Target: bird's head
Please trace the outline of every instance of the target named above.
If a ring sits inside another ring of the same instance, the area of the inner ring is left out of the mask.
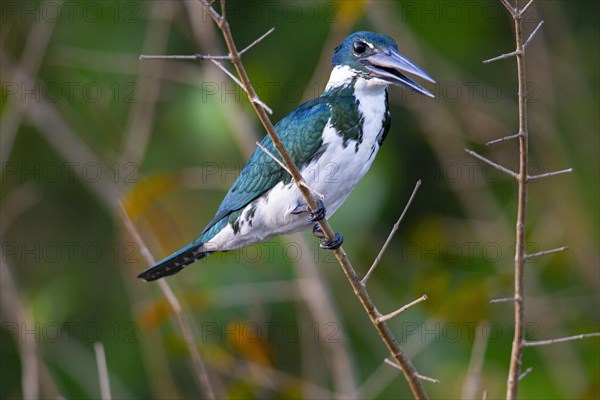
[[[396,41],[389,36],[364,31],[351,34],[335,49],[332,60],[334,71],[341,75],[338,80],[351,79],[356,77],[369,80],[376,80],[385,84],[392,84],[431,97],[435,96],[404,74],[412,74],[433,83],[436,83],[429,75],[399,52]]]

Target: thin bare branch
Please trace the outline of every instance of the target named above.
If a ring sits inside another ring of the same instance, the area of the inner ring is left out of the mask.
[[[411,307],[419,303],[428,299],[428,296],[425,294],[419,298],[403,306],[395,311],[385,315],[382,315],[377,318],[377,322],[383,322],[393,318],[398,315],[405,311]]]
[[[186,55],[140,55],[138,60],[154,60],[158,59],[177,60],[191,60],[195,61],[204,60],[231,60],[230,56],[214,55],[201,54],[197,53],[198,54]]]
[[[518,131],[521,135],[519,139],[519,168],[517,180],[518,184],[517,213],[515,228],[514,288],[514,331],[507,379],[506,396],[507,400],[513,400],[518,398],[518,390],[521,373],[522,356],[525,339],[525,291],[524,274],[526,258],[527,228],[527,204],[529,173],[529,167],[527,111],[527,84],[525,62],[525,46],[523,42],[522,14],[516,9],[510,11],[514,21],[518,88]],[[538,31],[540,24],[532,34],[530,38]]]
[[[466,152],[476,158],[501,171],[507,174],[516,179],[518,179],[519,175],[513,171],[507,168],[488,159],[469,149],[465,149]]]
[[[475,332],[475,336],[472,347],[472,350],[466,377],[462,390],[461,399],[475,399],[479,388],[481,379],[487,345],[487,338],[484,332],[487,325],[487,321],[480,321]]]
[[[0,281],[0,309],[3,321],[10,321],[28,326],[33,326],[34,321],[22,298],[23,292],[18,286],[18,281],[15,280],[8,264],[9,259],[4,251],[4,242],[2,242],[0,261],[0,274],[2,278]],[[39,367],[45,365],[38,360],[39,356],[37,346],[38,344],[36,340],[25,340],[19,335],[14,335],[8,334],[7,337],[13,336],[18,349],[21,379],[21,396],[25,399],[36,399],[44,396],[44,394],[40,395]],[[57,395],[59,391],[53,391],[52,395]]]
[[[439,383],[441,382],[437,379],[427,376],[420,374],[416,374],[416,377],[420,380],[429,381],[427,382],[435,383]],[[401,370],[400,366],[398,364],[391,360],[385,357],[384,362],[387,364],[397,369]]]
[[[512,6],[508,1],[509,0],[500,0],[501,2],[510,13],[513,17],[513,18],[516,17],[517,13],[517,9]]]
[[[242,55],[256,45],[263,40],[275,30],[275,27],[272,27],[272,28],[258,38],[239,52],[240,55]]]
[[[569,250],[569,246],[563,246],[561,247],[552,249],[538,252],[530,254],[525,255],[526,260],[528,260],[539,257],[545,255],[564,251]]]
[[[529,37],[523,45],[524,48],[526,48],[537,33],[539,29],[540,29],[544,22],[542,19],[536,27],[532,32]],[[533,3],[534,0],[531,0],[529,4]]]
[[[279,137],[264,108],[253,100],[258,98],[244,67],[237,49],[227,20],[220,15],[216,11],[207,0],[199,0],[213,19],[222,32],[223,36],[231,57],[231,61],[235,68],[240,79],[243,83],[254,110],[292,176],[300,192],[311,209],[317,209],[317,202],[309,189],[301,185],[302,176]],[[418,374],[412,362],[399,345],[386,323],[376,319],[381,316],[365,287],[360,281],[355,270],[342,247],[332,250],[346,277],[382,339],[398,364],[401,368],[405,378],[415,398],[424,399],[428,397],[420,380],[416,377]],[[326,218],[318,222],[326,239],[331,240],[336,236]],[[220,6],[224,6],[223,0]]]
[[[273,113],[271,108],[269,107],[256,96],[251,97],[243,83],[241,81],[219,62],[213,59],[209,60],[216,65],[230,77],[237,84],[247,93],[251,102],[258,104],[266,110],[269,114]]]
[[[523,346],[528,347],[540,346],[544,346],[559,343],[561,343],[589,338],[594,337],[600,337],[600,332],[596,332],[592,333],[582,334],[572,336],[552,339],[535,341],[524,341]]]
[[[530,373],[531,373],[533,369],[532,367],[528,367],[527,369],[520,374],[518,380],[520,381],[524,378]]]
[[[104,348],[102,342],[97,342],[93,344],[95,353],[98,371],[100,385],[101,399],[106,400],[110,400],[111,396],[110,385],[106,360]]]
[[[199,0],[200,2],[205,8],[211,17],[215,22],[220,29],[223,29],[222,25],[226,22],[225,18],[220,15],[213,7],[212,5],[213,5],[214,0],[206,1],[208,0]],[[224,4],[225,3],[221,2],[221,7],[224,8]]]
[[[361,281],[361,284],[365,285],[377,266],[378,266],[382,258],[384,253],[389,245],[393,237],[399,228],[400,224],[408,210],[421,184],[421,180],[418,180],[408,201],[398,220],[394,225],[389,235],[372,265],[366,274]]]
[[[573,168],[569,168],[562,170],[556,171],[540,174],[538,175],[528,176],[528,181],[532,181],[541,179],[549,177],[567,173],[571,173],[573,170]]]
[[[498,139],[492,140],[487,142],[486,145],[490,145],[509,140],[516,139],[520,138],[522,135],[521,133],[516,133],[518,134],[515,134],[503,137]]]
[[[490,303],[496,303],[509,302],[513,302],[517,301],[517,298],[513,297],[508,297],[510,298],[499,298],[490,300]]]
[[[210,399],[216,399],[203,359],[201,357],[195,344],[188,324],[182,311],[181,305],[167,283],[164,279],[159,279],[158,283],[161,290],[168,301],[176,316],[178,323],[187,346],[190,352],[200,385],[205,396]],[[150,266],[155,264],[155,260],[138,231],[134,225],[122,203],[119,200],[118,209],[125,228],[129,234],[139,247],[141,254]]]
[[[141,60],[164,59],[185,60],[192,60],[196,61],[203,60],[231,60],[231,55],[218,55],[202,54],[198,53],[191,55],[140,55],[139,58]],[[273,26],[272,28],[248,45],[243,50],[239,51],[239,54],[242,55],[259,43],[263,40],[275,30]]]
[[[535,0],[531,0],[517,13],[519,13],[519,17],[522,17],[533,3],[534,3]]]
[[[420,374],[418,374],[416,375],[418,379],[426,381],[437,384],[438,383],[440,383],[440,380],[427,376]]]
[[[500,60],[505,59],[516,56],[522,54],[522,52],[520,51],[514,51],[512,52],[503,54],[499,56],[495,57],[483,61],[481,62],[485,64]]]
[[[276,162],[289,174],[292,175],[290,171],[286,165],[284,164],[259,142],[257,140],[256,145],[264,152]],[[303,180],[299,184],[315,193],[320,199],[325,199],[325,195],[319,192],[315,189],[310,186],[302,179]]]

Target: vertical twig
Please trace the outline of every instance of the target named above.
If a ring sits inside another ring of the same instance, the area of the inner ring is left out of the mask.
[[[98,371],[100,386],[101,395],[101,399],[106,400],[110,400],[111,398],[110,384],[109,379],[105,353],[104,348],[102,342],[97,342],[93,344],[95,353]]]
[[[475,332],[475,336],[474,340],[466,378],[462,390],[461,399],[475,399],[479,388],[487,345],[487,339],[484,333],[487,323],[486,321],[480,321]]]
[[[526,91],[525,53],[523,44],[522,21],[522,15],[518,10],[518,0],[516,0],[516,11],[512,14],[514,19],[518,81],[518,125],[519,159],[518,188],[518,203],[516,227],[516,238],[514,272],[514,335],[512,345],[507,382],[507,390],[506,395],[507,399],[517,399],[518,389],[525,330],[525,305],[524,282],[524,269],[526,258],[527,196],[528,170],[528,137]]]
[[[10,321],[18,327],[15,333],[15,341],[18,348],[20,360],[21,384],[22,395],[24,399],[35,399],[40,397],[39,366],[41,364],[38,359],[37,341],[30,338],[23,338],[19,331],[20,329],[29,328],[34,325],[33,319],[26,308],[16,282],[13,277],[6,259],[6,254],[2,251],[0,262],[0,274],[2,278],[0,281],[0,308],[3,314],[3,321]]]
[[[514,19],[516,50],[485,61],[487,63],[512,57],[516,57],[517,63],[518,87],[518,133],[499,139],[490,141],[486,144],[492,144],[507,140],[518,139],[519,147],[519,169],[516,173],[471,151],[467,150],[473,156],[491,165],[515,178],[518,184],[518,201],[515,235],[514,282],[514,296],[509,298],[491,300],[495,303],[509,301],[514,303],[514,332],[507,381],[506,398],[512,400],[518,398],[519,381],[530,372],[531,368],[521,373],[522,355],[525,346],[544,345],[599,335],[600,333],[594,333],[578,335],[572,337],[529,342],[525,340],[525,294],[524,271],[526,261],[533,258],[566,250],[565,246],[528,255],[526,251],[527,211],[527,197],[528,183],[532,181],[571,172],[572,168],[530,176],[528,172],[528,143],[526,78],[525,65],[525,56],[526,48],[542,25],[544,21],[540,22],[524,42],[523,38],[522,21],[525,13],[535,0],[529,0],[525,7],[519,8],[519,0],[515,0],[515,8],[506,0],[500,0]]]

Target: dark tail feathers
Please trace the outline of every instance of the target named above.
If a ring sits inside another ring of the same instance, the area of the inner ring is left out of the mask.
[[[200,251],[201,243],[191,243],[158,263],[152,267],[139,274],[138,277],[146,281],[153,281],[160,278],[178,273],[180,271],[186,266],[213,253],[215,251]]]

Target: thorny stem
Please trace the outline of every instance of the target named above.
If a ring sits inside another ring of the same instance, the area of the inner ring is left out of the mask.
[[[526,258],[527,196],[528,170],[528,137],[526,91],[525,57],[522,28],[522,15],[518,10],[518,0],[516,6],[516,11],[513,15],[515,27],[517,69],[518,77],[518,104],[519,126],[518,132],[519,150],[518,202],[516,229],[516,242],[514,272],[514,295],[515,299],[514,306],[514,331],[507,383],[507,390],[506,395],[507,399],[516,399],[518,395],[518,389],[523,349],[525,337],[525,305],[524,282],[524,270]]]
[[[518,87],[518,133],[488,142],[487,145],[516,138],[519,142],[519,172],[514,172],[472,151],[467,149],[469,154],[510,175],[518,181],[518,204],[516,226],[516,239],[514,269],[514,296],[509,298],[491,300],[492,303],[505,302],[514,302],[514,334],[511,351],[507,381],[506,398],[511,400],[517,398],[519,381],[530,372],[531,368],[521,373],[522,354],[525,346],[540,346],[591,337],[600,336],[600,332],[584,334],[563,338],[538,341],[525,341],[525,303],[524,270],[526,261],[536,257],[567,250],[565,246],[528,255],[526,251],[527,203],[527,184],[532,181],[557,175],[572,172],[572,168],[532,176],[528,175],[528,140],[526,92],[525,49],[542,25],[543,21],[538,24],[525,42],[523,41],[522,20],[525,13],[531,6],[535,0],[529,0],[525,7],[519,8],[519,0],[515,0],[515,8],[506,0],[500,0],[514,19],[516,50],[484,61],[486,63],[515,56],[517,61]]]
[[[302,184],[303,178],[279,137],[265,110],[257,101],[258,97],[245,70],[231,33],[229,25],[225,17],[225,0],[221,0],[221,16],[207,0],[199,0],[213,19],[222,32],[225,42],[230,53],[230,59],[236,70],[247,92],[250,102],[262,124],[291,174],[300,192],[311,209],[317,209],[317,202],[309,189]],[[356,272],[342,247],[332,251],[343,270],[353,289],[369,316],[372,322],[388,349],[403,372],[413,394],[416,399],[426,399],[427,395],[422,385],[420,377],[410,359],[399,346],[387,324],[379,319],[381,315],[375,306],[365,287],[358,277]],[[319,224],[326,238],[330,240],[334,238],[334,232],[326,219],[322,219]]]

